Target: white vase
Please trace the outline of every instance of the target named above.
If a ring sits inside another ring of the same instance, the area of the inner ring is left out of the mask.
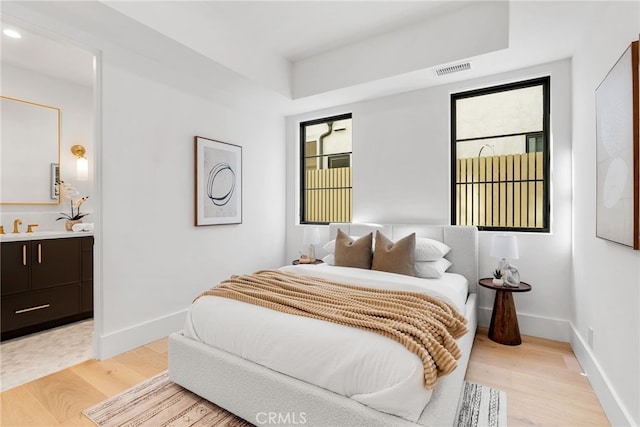
[[[504,284],[504,280],[502,279],[493,278],[492,281],[493,284],[497,286],[503,286]]]

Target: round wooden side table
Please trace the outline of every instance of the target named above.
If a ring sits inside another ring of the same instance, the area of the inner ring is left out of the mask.
[[[320,259],[317,259],[313,262],[306,263],[307,266],[308,265],[317,265],[325,263]],[[294,265],[304,265],[305,263],[300,263],[299,259],[295,259],[297,260],[293,260],[292,263]]]
[[[491,340],[501,344],[514,346],[522,344],[513,297],[512,292],[527,292],[531,290],[531,285],[521,281],[518,287],[512,287],[500,285],[494,285],[491,278],[484,278],[479,281],[480,285],[486,288],[492,289],[496,291],[490,326],[488,336]]]

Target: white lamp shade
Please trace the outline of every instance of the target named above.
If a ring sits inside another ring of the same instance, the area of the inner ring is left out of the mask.
[[[76,169],[77,180],[82,181],[87,181],[88,179],[88,160],[84,157],[78,157],[76,161],[76,165],[77,171]]]
[[[308,245],[315,245],[320,243],[320,236],[319,229],[316,227],[305,227],[304,229],[303,240],[303,244]]]
[[[490,255],[495,258],[506,259],[518,259],[519,257],[517,242],[516,237],[512,235],[494,235],[492,238],[492,244],[491,248]]]

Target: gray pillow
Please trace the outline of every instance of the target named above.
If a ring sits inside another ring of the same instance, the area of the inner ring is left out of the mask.
[[[368,269],[371,269],[373,232],[356,240],[352,239],[339,228],[335,242],[335,266],[341,266]]]

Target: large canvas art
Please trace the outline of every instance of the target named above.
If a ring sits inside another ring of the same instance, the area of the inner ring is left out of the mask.
[[[201,137],[195,136],[195,149],[196,225],[238,224],[242,222],[242,148],[239,146]]]
[[[640,249],[640,151],[639,130],[640,126],[639,107],[639,81],[638,42],[633,42],[616,63],[596,90],[597,193],[596,202],[596,236],[638,249]]]

